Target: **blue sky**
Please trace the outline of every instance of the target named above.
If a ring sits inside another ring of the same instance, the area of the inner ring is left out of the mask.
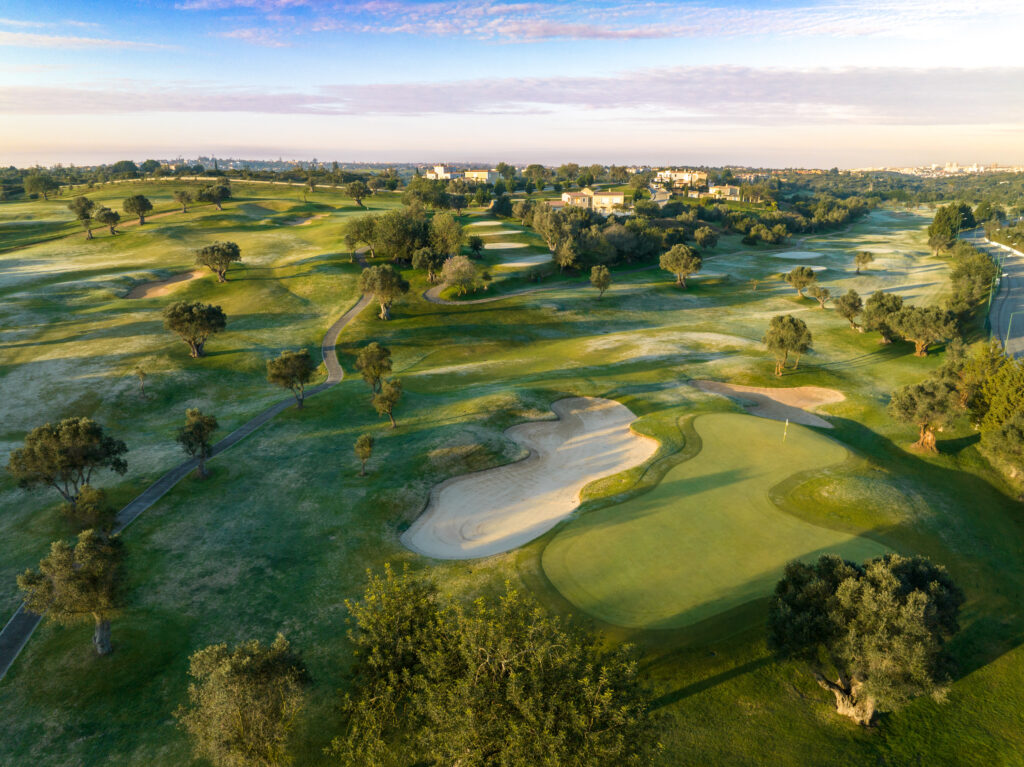
[[[946,161],[1024,163],[1024,69],[1015,60],[1024,14],[1017,0],[993,0],[983,5],[955,0],[856,0],[791,2],[623,0],[611,2],[464,2],[460,0],[157,0],[110,2],[5,0],[0,18],[0,163],[92,162],[119,158],[208,154],[353,160],[581,161],[849,167]]]

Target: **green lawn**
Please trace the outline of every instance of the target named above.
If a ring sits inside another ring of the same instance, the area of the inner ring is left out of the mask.
[[[849,453],[839,444],[805,427],[790,424],[783,440],[786,424],[745,415],[726,413],[700,416],[694,425],[700,439],[700,453],[670,470],[655,489],[624,503],[594,511],[565,526],[544,550],[543,569],[557,589],[578,608],[608,623],[634,628],[673,628],[687,626],[770,594],[787,560],[811,560],[828,551],[858,562],[885,552],[877,541],[821,527],[780,511],[769,499],[770,489],[792,475],[841,463]]]
[[[540,284],[545,290],[488,304],[443,307],[423,301],[424,276],[406,270],[413,287],[384,323],[368,308],[341,336],[338,354],[349,378],[297,410],[291,409],[211,463],[211,480],[186,479],[126,530],[130,600],[113,622],[114,654],[93,659],[88,626],[41,626],[0,686],[0,764],[67,765],[147,764],[158,767],[190,765],[188,744],[170,714],[185,699],[187,655],[208,644],[287,635],[312,670],[310,701],[296,731],[296,765],[327,765],[322,748],[338,731],[337,704],[350,660],[344,600],[359,595],[367,569],[406,561],[461,598],[500,591],[509,579],[561,614],[589,620],[553,587],[542,564],[546,549],[591,517],[656,499],[672,473],[699,467],[698,431],[735,405],[688,385],[693,377],[756,385],[820,385],[841,389],[848,399],[828,408],[836,427],[825,443],[836,453],[808,474],[784,468],[757,485],[761,511],[824,535],[870,535],[900,551],[924,553],[947,565],[967,593],[962,632],[953,645],[958,667],[947,704],[919,700],[867,733],[831,712],[829,697],[797,666],[770,660],[764,646],[765,599],[755,599],[687,626],[651,631],[593,622],[607,642],[637,642],[662,722],[663,767],[680,765],[1011,764],[1024,749],[1019,713],[1024,706],[1022,513],[978,454],[975,432],[965,423],[943,433],[938,457],[911,453],[914,427],[895,425],[884,414],[889,390],[924,376],[942,362],[941,352],[919,360],[906,343],[884,347],[771,277],[789,263],[772,255],[784,249],[820,252],[824,284],[836,291],[890,289],[932,302],[947,291],[946,264],[929,256],[920,215],[879,211],[850,229],[773,249],[746,248],[729,236],[705,260],[705,271],[721,275],[680,291],[661,270],[613,270],[614,286],[601,300],[580,275]],[[205,205],[86,243],[60,201],[0,204],[0,226],[11,216],[65,222],[72,236],[15,247],[0,254],[1,449],[10,450],[32,426],[68,415],[91,415],[129,442],[129,475],[99,480],[121,501],[180,459],[171,435],[189,406],[218,415],[226,431],[284,395],[265,384],[264,361],[284,348],[317,347],[324,330],[355,299],[356,270],[340,242],[345,218],[362,211],[328,188],[303,203],[301,189],[237,184],[223,213]],[[639,415],[636,426],[665,445],[653,465],[589,485],[578,517],[519,550],[475,562],[434,562],[415,556],[398,542],[437,481],[518,458],[518,449],[501,434],[511,423],[545,417],[552,401],[575,394],[614,397]],[[24,493],[6,475],[0,478],[0,603],[8,613],[16,603],[13,575],[42,557],[52,539],[68,535],[53,492]],[[218,238],[239,242],[245,263],[225,286],[205,277],[158,299],[131,301],[122,298],[133,285],[188,270],[191,250]],[[161,308],[179,297],[216,301],[228,312],[228,331],[210,340],[210,357],[196,362],[160,327]],[[390,347],[405,390],[395,431],[371,409],[367,387],[352,372],[355,351],[373,339]],[[779,382],[759,341],[771,315],[798,312],[814,333],[814,350]],[[95,194],[117,200],[140,190],[168,211],[175,183],[105,186]],[[360,479],[351,443],[364,431],[378,438],[367,479]],[[891,249],[866,275],[853,274],[853,251]],[[149,367],[151,398],[142,401],[130,372],[137,363]],[[371,211],[398,205],[397,194],[366,199]]]

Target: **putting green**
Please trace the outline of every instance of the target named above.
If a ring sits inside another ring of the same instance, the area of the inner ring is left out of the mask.
[[[601,620],[626,627],[671,628],[689,625],[770,593],[786,562],[795,559],[812,559],[827,551],[858,562],[885,552],[885,547],[873,540],[820,527],[783,512],[769,500],[769,489],[796,473],[825,467],[843,461],[848,452],[841,445],[805,427],[790,424],[783,443],[784,424],[747,415],[725,413],[700,416],[694,423],[703,443],[699,454],[673,468],[655,489],[630,501],[585,514],[556,535],[543,552],[543,566],[550,580],[571,603]]]

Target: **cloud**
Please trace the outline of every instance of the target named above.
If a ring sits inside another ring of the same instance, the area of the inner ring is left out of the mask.
[[[18,20],[6,18],[0,18],[0,26],[9,26],[27,28],[45,27],[49,24],[45,22],[23,20]]]
[[[156,112],[231,112],[402,117],[441,115],[507,115],[515,117],[569,112],[579,123],[611,121],[638,123],[646,121],[710,128],[719,125],[741,126],[754,131],[758,126],[794,124],[965,125],[1024,123],[1024,102],[1007,95],[1017,92],[1024,68],[934,69],[866,68],[791,70],[738,67],[683,67],[667,69],[626,71],[614,76],[481,79],[428,83],[342,84],[322,87],[313,92],[256,90],[171,83],[160,85],[120,83],[110,89],[0,86],[0,112],[11,114],[102,114]]]
[[[276,34],[270,30],[257,28],[242,28],[220,33],[218,36],[225,38],[239,40],[261,46],[276,48],[288,47],[290,44],[280,40]]]
[[[378,34],[403,34],[437,37],[464,37],[489,41],[526,43],[557,40],[590,40],[762,36],[813,36],[846,37],[879,36],[906,38],[951,39],[963,31],[964,23],[1011,25],[1024,23],[1024,9],[1017,0],[991,0],[984,5],[967,9],[961,0],[843,0],[827,3],[805,0],[797,5],[754,7],[712,2],[668,2],[664,0],[565,0],[555,3],[473,2],[466,0],[437,0],[431,3],[402,0],[184,0],[177,5],[178,9],[211,11],[243,9],[272,16],[284,10],[301,11],[293,25],[292,32],[321,32],[334,30]]]
[[[72,36],[46,35],[34,33],[14,32],[0,30],[0,47],[56,48],[73,49],[89,49],[93,48],[110,49],[170,49],[172,46],[141,42]]]

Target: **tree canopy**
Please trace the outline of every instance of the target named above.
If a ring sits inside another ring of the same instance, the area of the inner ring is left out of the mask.
[[[90,223],[95,207],[95,202],[87,197],[83,196],[79,196],[72,199],[68,204],[68,208],[80,222],[84,228],[86,233],[86,239],[93,239]]]
[[[958,615],[965,598],[945,570],[924,557],[889,554],[859,565],[826,553],[813,563],[791,562],[776,587],[769,608],[768,647],[781,657],[801,661],[810,666],[819,685],[834,694],[838,712],[861,724],[870,724],[877,710],[895,710],[913,698],[928,694],[940,699],[948,679],[945,642],[959,630]]]
[[[24,446],[11,452],[7,469],[18,482],[19,486],[27,489],[41,485],[53,487],[73,509],[84,486],[89,485],[96,470],[108,469],[123,476],[127,470],[127,464],[123,457],[128,449],[124,442],[107,434],[101,425],[86,417],[65,418],[55,425],[49,423],[35,428],[26,435]]]
[[[362,200],[372,195],[372,191],[366,183],[360,180],[356,180],[347,184],[344,189],[346,196],[350,197],[360,207],[364,207]]]
[[[859,294],[854,289],[849,289],[846,293],[833,300],[834,305],[837,312],[845,319],[849,322],[851,329],[860,330],[856,322],[856,318],[860,315],[864,307],[863,302]]]
[[[391,316],[391,306],[398,298],[409,291],[409,283],[392,266],[384,264],[367,267],[362,271],[359,281],[359,288],[364,293],[371,293],[380,306],[379,319],[388,320]]]
[[[434,215],[429,224],[429,241],[432,248],[447,257],[453,257],[459,255],[464,239],[463,228],[451,213],[443,212]]]
[[[112,650],[110,639],[110,614],[120,605],[122,576],[123,549],[119,538],[106,536],[94,530],[84,530],[78,536],[77,542],[73,547],[63,540],[51,543],[50,554],[40,562],[38,571],[27,570],[16,578],[28,610],[59,623],[69,624],[92,619],[95,625],[93,640],[94,648],[99,655],[109,654]]]
[[[790,315],[779,315],[772,318],[768,329],[764,337],[763,341],[776,358],[775,376],[781,376],[791,353],[796,355],[795,370],[799,363],[800,356],[810,349],[812,341],[811,333],[803,321]]]
[[[915,356],[926,357],[928,348],[931,344],[951,339],[957,334],[957,321],[951,312],[934,307],[904,306],[886,320],[887,325],[897,334],[915,343]]]
[[[188,704],[178,707],[174,713],[180,727],[191,735],[195,757],[208,760],[217,767],[284,767],[291,761],[288,755],[288,739],[305,701],[305,689],[309,682],[309,676],[302,661],[283,635],[279,634],[271,644],[265,645],[257,640],[242,643],[229,650],[226,644],[212,645],[193,653],[189,662]]]
[[[608,290],[612,283],[612,279],[611,274],[607,266],[601,265],[596,265],[591,268],[590,280],[591,284],[599,291],[599,298],[603,297],[604,292]]]
[[[96,221],[103,225],[108,227],[111,234],[117,235],[116,227],[120,220],[120,214],[116,211],[104,206],[105,207],[99,207],[93,215]]]
[[[312,359],[307,348],[297,351],[282,351],[278,357],[267,361],[267,378],[268,382],[290,390],[295,396],[299,410],[304,406],[304,388],[312,379],[318,366]]]
[[[881,291],[877,291],[870,296],[865,304],[863,312],[863,326],[866,330],[879,332],[881,336],[880,343],[888,344],[898,339],[899,335],[891,326],[892,317],[903,308],[903,299],[898,295]]]
[[[347,603],[353,625],[350,636],[356,650],[351,695],[342,703],[346,731],[333,741],[331,751],[343,765],[366,767],[419,763],[497,767],[595,767],[648,764],[659,747],[655,721],[650,712],[646,691],[640,687],[633,648],[618,644],[606,650],[595,636],[574,624],[550,617],[538,606],[509,587],[501,598],[482,598],[466,607],[443,599],[430,583],[405,573],[397,575],[387,568],[383,576],[372,575],[362,600]]]
[[[360,462],[360,471],[359,476],[362,477],[366,475],[365,468],[366,462],[371,458],[374,445],[374,437],[368,433],[363,433],[356,440],[353,448],[357,458]]]
[[[198,408],[189,408],[186,412],[186,422],[183,427],[179,427],[175,439],[181,446],[186,455],[196,458],[198,462],[198,473],[201,478],[207,478],[206,460],[212,455],[213,444],[212,436],[219,426],[216,417],[203,414]]]
[[[390,349],[381,345],[377,342],[371,342],[359,351],[356,358],[355,366],[360,372],[364,380],[373,392],[379,392],[382,378],[391,372],[392,368]]]
[[[223,283],[227,281],[226,275],[231,263],[236,262],[241,262],[241,254],[239,246],[235,242],[226,241],[213,243],[195,251],[197,265],[207,267],[218,276],[218,282]]]
[[[816,281],[816,274],[810,267],[801,265],[794,268],[784,276],[785,281],[795,289],[800,297],[804,297],[804,290]]]
[[[220,307],[199,302],[189,302],[179,301],[168,306],[164,312],[164,327],[179,336],[189,347],[191,358],[198,358],[204,356],[205,344],[209,336],[223,331],[226,326],[226,316]]]
[[[231,195],[231,190],[229,185],[225,183],[216,183],[201,188],[195,195],[196,201],[215,205],[218,210],[223,210],[222,204],[224,200],[230,199]]]
[[[123,203],[123,210],[128,214],[138,217],[140,226],[145,224],[145,215],[154,208],[149,199],[143,195],[132,195],[125,199]]]
[[[888,409],[891,416],[896,420],[917,425],[919,429],[919,438],[914,447],[937,453],[935,430],[940,427],[949,424],[955,415],[956,391],[952,383],[942,377],[932,377],[922,382],[904,386],[892,393]]]
[[[702,264],[702,260],[699,254],[689,246],[679,243],[661,255],[659,264],[660,268],[675,275],[677,285],[685,289],[687,277],[700,271]]]
[[[460,296],[476,288],[477,282],[477,269],[468,257],[459,255],[446,259],[442,268],[442,278],[445,284],[454,288]]]
[[[394,409],[397,405],[402,395],[402,385],[400,380],[396,379],[389,379],[381,383],[378,391],[372,396],[372,404],[379,415],[387,415],[389,419],[392,428],[396,428],[397,424],[394,415]]]

